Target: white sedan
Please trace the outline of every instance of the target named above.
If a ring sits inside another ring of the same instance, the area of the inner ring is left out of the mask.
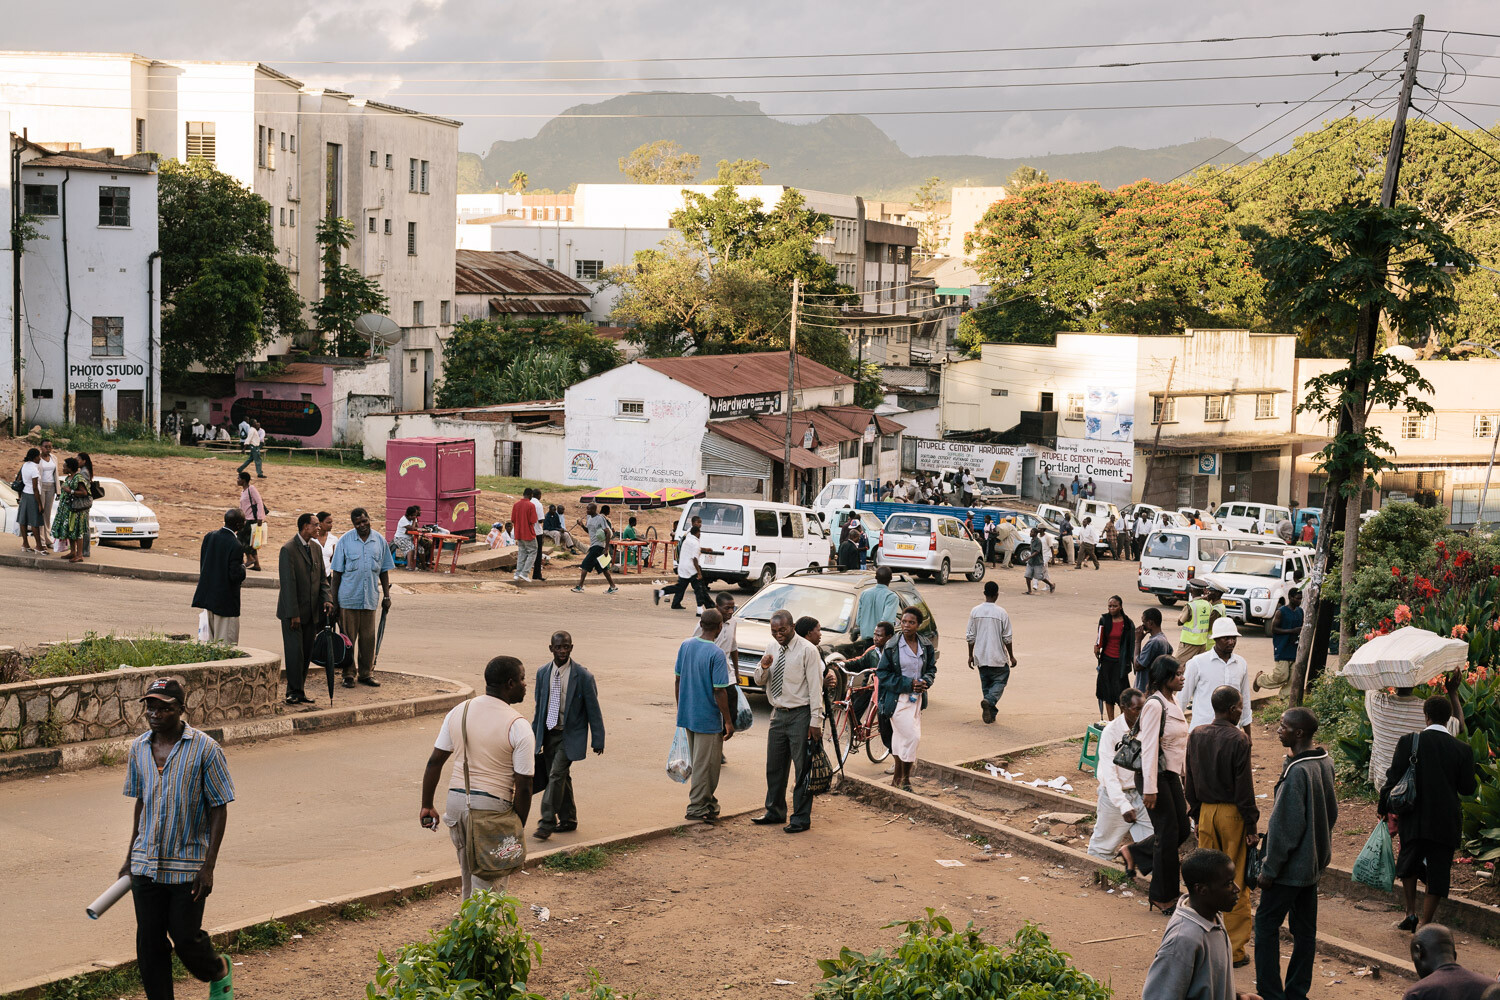
[[[103,488],[103,499],[95,500],[90,510],[90,530],[93,541],[139,541],[142,549],[149,549],[159,534],[159,523],[156,513],[142,503],[143,495],[134,493],[120,480],[98,476],[95,481]]]

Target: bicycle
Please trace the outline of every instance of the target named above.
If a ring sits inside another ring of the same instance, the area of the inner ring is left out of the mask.
[[[845,761],[863,746],[869,760],[876,764],[884,762],[890,755],[891,751],[880,737],[878,717],[879,701],[879,678],[873,670],[850,671],[840,663],[830,664],[836,666],[845,676],[845,690],[843,698],[832,700],[829,705],[828,724],[832,737],[837,770],[842,771]],[[869,692],[869,700],[856,717],[853,707],[855,696]],[[870,684],[857,687],[853,686],[857,679],[868,672]]]

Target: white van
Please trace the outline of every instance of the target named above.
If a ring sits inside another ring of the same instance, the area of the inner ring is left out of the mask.
[[[1170,528],[1152,531],[1147,537],[1139,565],[1138,588],[1139,592],[1154,594],[1162,604],[1170,606],[1187,598],[1187,582],[1194,577],[1204,575],[1230,550],[1262,544],[1265,537],[1243,532],[1190,528]]]
[[[811,510],[798,506],[751,499],[700,499],[687,504],[673,534],[675,542],[684,538],[694,516],[702,519],[700,564],[706,581],[727,581],[753,592],[776,578],[803,569],[828,565],[829,541],[821,521]]]
[[[1291,512],[1287,507],[1257,502],[1236,502],[1223,502],[1214,513],[1214,517],[1228,530],[1250,532],[1262,535],[1276,535],[1278,523],[1291,519]]]

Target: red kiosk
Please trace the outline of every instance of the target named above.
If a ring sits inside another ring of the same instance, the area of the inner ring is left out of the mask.
[[[445,533],[464,536],[471,541],[475,536],[478,491],[475,487],[475,442],[471,439],[453,439],[434,437],[391,439],[386,448],[386,538],[393,539],[397,523],[408,506],[421,506],[420,525],[437,524]]]

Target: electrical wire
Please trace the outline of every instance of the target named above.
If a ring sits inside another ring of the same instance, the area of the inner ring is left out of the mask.
[[[1500,139],[1496,134],[1480,124],[1462,112],[1453,107],[1453,103],[1443,99],[1437,94],[1433,94],[1436,103],[1446,107],[1480,131],[1493,138]],[[1421,88],[1426,90],[1429,88],[1423,87]]]
[[[1413,101],[1411,107],[1426,119],[1438,125],[1487,158],[1500,165],[1500,159],[1473,142],[1461,132],[1455,129],[1446,122],[1432,116],[1428,111],[1421,108]],[[1440,102],[1435,102],[1434,107]]]

